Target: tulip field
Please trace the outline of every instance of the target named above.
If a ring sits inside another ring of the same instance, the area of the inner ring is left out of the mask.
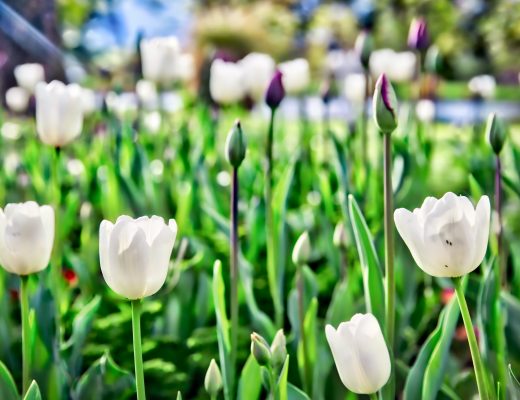
[[[10,2],[0,4],[0,55],[3,103],[0,113],[0,367],[0,400],[200,400],[351,400],[355,399],[410,400],[520,400],[520,65],[497,60],[483,69],[450,53],[447,40],[453,32],[430,16],[441,8],[402,6],[393,24],[383,28],[386,9],[375,6],[375,23],[355,6],[316,1],[315,19],[298,14],[307,2],[238,2],[225,6],[197,0],[191,10],[194,26],[167,24],[169,30],[151,34],[153,22],[143,8],[134,12],[143,28],[123,31],[136,37],[133,43],[112,45],[111,50],[89,50],[88,41],[102,43],[94,29],[107,13],[113,35],[118,32],[116,3],[140,8],[147,4],[123,0],[102,6],[50,1],[44,18],[51,18],[60,40],[34,22],[38,17]],[[505,0],[485,10],[492,17],[520,23],[520,8]],[[185,10],[179,1],[171,16],[167,4],[151,6],[157,26]],[[488,42],[491,53],[501,46],[508,24]],[[325,31],[331,33],[321,51],[315,50]],[[256,28],[266,44],[251,39]],[[31,34],[36,47],[22,43]],[[466,35],[479,28],[466,24]],[[460,8],[457,19],[470,11]],[[383,45],[393,37],[393,47]]]

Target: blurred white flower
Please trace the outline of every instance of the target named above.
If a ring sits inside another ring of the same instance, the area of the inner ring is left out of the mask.
[[[2,137],[9,140],[17,140],[21,137],[21,133],[22,133],[21,127],[18,123],[12,122],[5,122],[2,126],[1,131]]]
[[[188,82],[194,78],[195,72],[195,61],[193,55],[189,53],[181,53],[177,58],[173,66],[174,71],[173,72],[174,78],[182,82]]]
[[[67,169],[70,175],[76,177],[78,177],[84,173],[85,169],[83,162],[79,159],[74,158],[67,161]]]
[[[412,51],[396,52],[391,49],[382,49],[371,52],[369,63],[369,67],[372,77],[376,78],[385,73],[389,80],[395,82],[405,82],[413,80],[416,70],[416,56]]]
[[[19,86],[25,89],[30,93],[34,93],[36,87],[39,82],[43,82],[45,80],[44,69],[42,65],[37,63],[27,63],[19,65],[14,68],[14,75],[18,85]]]
[[[19,275],[26,275],[38,272],[46,268],[49,263],[54,239],[55,222],[53,208],[47,205],[41,206],[32,201],[24,203],[8,204],[4,210],[0,209],[0,263],[6,271]]]
[[[378,321],[372,314],[355,314],[350,321],[341,323],[336,331],[331,325],[326,325],[325,332],[336,366],[339,375],[344,385],[351,391],[358,394],[369,394],[374,393],[384,386],[390,377],[391,367],[389,352]]]
[[[98,109],[98,103],[95,90],[90,89],[86,88],[82,88],[81,97],[82,107],[84,115],[88,115],[94,112]]]
[[[151,111],[153,112],[148,112],[144,115],[143,120],[143,125],[147,131],[154,134],[158,132],[160,130],[161,124],[161,120],[162,120],[160,112],[156,111]]]
[[[30,97],[30,93],[25,89],[21,87],[11,87],[6,91],[5,96],[6,103],[9,109],[14,112],[22,112],[26,111],[29,103]]]
[[[81,133],[83,122],[82,88],[76,84],[72,84],[66,85],[59,81],[53,81],[48,84],[41,82],[36,86],[36,119],[38,135],[44,143],[57,147],[63,146],[75,139]]]
[[[164,165],[162,161],[158,159],[155,159],[150,162],[150,170],[153,176],[159,178],[163,175],[164,167]]]
[[[250,53],[241,60],[239,62],[243,69],[244,73],[244,81],[245,89],[252,98],[256,100],[262,99],[272,78],[275,70],[275,62],[270,55],[262,53]]]
[[[163,285],[167,276],[169,263],[177,232],[176,220],[170,219],[167,226],[163,218],[155,216],[133,219],[128,216],[120,216],[114,225],[105,219],[100,225],[99,242],[100,263],[103,276],[109,287],[115,292],[131,300],[143,298],[155,294]]]
[[[217,175],[216,180],[217,178],[217,183],[222,187],[228,187],[231,183],[231,179],[230,174],[226,171],[220,171]]]
[[[302,265],[308,263],[311,255],[311,246],[310,239],[309,235],[307,231],[306,231],[300,235],[295,244],[293,249],[292,256],[292,260],[295,265]]]
[[[167,37],[159,37],[148,39],[143,39],[140,44],[142,68],[143,75],[145,79],[158,83],[167,84],[172,82],[175,78],[175,68],[173,68],[180,54],[180,46],[177,38],[173,36]]]
[[[13,175],[21,164],[21,160],[20,157],[16,151],[11,151],[5,156],[4,161],[4,168],[5,172],[9,175]]]
[[[212,63],[210,71],[210,93],[213,100],[222,105],[232,104],[242,100],[245,94],[244,79],[244,71],[241,65],[230,62],[226,62],[220,59],[216,59]]]
[[[354,73],[346,76],[344,82],[344,92],[347,99],[354,105],[358,106],[362,106],[366,101],[366,76],[362,73]]]
[[[120,119],[130,118],[134,117],[137,111],[138,107],[138,103],[137,98],[134,93],[125,92],[125,93],[118,94],[114,92],[110,92],[106,94],[105,100],[108,110],[116,115]]]
[[[491,98],[494,96],[496,88],[496,81],[494,77],[490,75],[479,75],[470,79],[468,83],[468,88],[472,94],[481,96],[481,97],[486,99]]]
[[[468,198],[448,192],[440,199],[429,197],[425,199],[420,209],[416,209],[412,212],[402,208],[394,211],[394,218],[397,230],[408,247],[417,265],[427,274],[438,277],[457,277],[470,273],[480,265],[485,255],[488,242],[490,226],[490,204],[488,196],[482,196],[475,209]]]
[[[282,81],[286,93],[294,95],[302,94],[308,87],[311,81],[309,64],[307,60],[303,58],[298,58],[293,60],[284,62],[279,64],[279,68],[282,73]]]
[[[432,100],[426,99],[422,99],[417,102],[416,107],[416,112],[417,118],[421,121],[425,123],[429,123],[433,121],[435,117],[436,109],[435,104]]]
[[[158,108],[159,104],[159,98],[156,87],[155,83],[150,81],[144,80],[139,80],[136,84],[135,90],[140,103],[144,108],[150,110],[154,110]]]

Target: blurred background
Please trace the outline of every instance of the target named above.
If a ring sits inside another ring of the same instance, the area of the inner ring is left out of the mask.
[[[454,84],[441,86],[436,95],[445,98],[468,98],[472,92],[466,83],[456,84],[478,75],[491,75],[498,83],[492,97],[505,100],[519,100],[518,79],[520,68],[520,2],[512,0],[485,1],[481,0],[377,0],[328,1],[312,0],[247,1],[129,0],[8,0],[0,3],[0,61],[3,91],[15,84],[13,69],[16,65],[27,62],[37,62],[45,65],[47,80],[58,79],[79,82],[99,89],[104,87],[132,89],[140,68],[138,44],[142,38],[173,35],[179,38],[183,49],[193,55],[193,72],[199,72],[203,67],[203,61],[218,52],[235,61],[252,52],[267,52],[278,62],[302,56],[309,59],[315,83],[332,70],[338,80],[347,74],[363,70],[359,60],[352,50],[358,33],[365,29],[373,34],[375,49],[407,50],[407,35],[412,18],[419,15],[426,19],[431,43],[438,52],[440,62],[435,71],[442,79]],[[204,74],[192,73],[194,87],[198,87]],[[403,70],[402,82],[409,80]]]

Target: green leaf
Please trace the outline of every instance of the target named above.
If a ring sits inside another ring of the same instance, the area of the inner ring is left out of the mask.
[[[443,378],[446,363],[452,339],[460,313],[455,297],[453,297],[445,307],[439,318],[438,324],[435,330],[432,332],[423,345],[416,360],[411,369],[407,377],[403,394],[405,400],[419,400],[429,398],[435,399]]]
[[[176,400],[182,400],[182,395],[180,391],[178,391]]]
[[[372,237],[365,220],[354,197],[349,194],[349,212],[355,239],[360,259],[363,276],[364,291],[367,311],[375,315],[381,326],[385,326],[385,302],[382,272],[374,245]]]
[[[238,400],[255,400],[259,399],[260,394],[262,386],[261,375],[261,369],[260,367],[252,355],[250,355],[247,360],[242,370],[238,388]]]
[[[300,389],[290,383],[289,382],[287,386],[288,400],[310,400],[310,399],[307,394]]]
[[[510,391],[513,399],[517,400],[520,399],[520,383],[514,374],[512,370],[512,367],[509,363],[508,368],[510,385]]]
[[[0,399],[5,400],[19,400],[19,395],[13,378],[6,366],[0,360]]]
[[[304,322],[304,329],[307,342],[308,359],[311,379],[313,375],[314,367],[316,360],[317,349],[316,336],[318,302],[316,296],[311,300],[310,304],[305,313]],[[299,340],[297,349],[298,357],[297,359],[301,377],[305,382],[306,378],[304,367],[304,355],[303,342]],[[308,382],[309,388],[312,388],[312,382]]]
[[[288,400],[288,379],[289,359],[289,355],[287,355],[279,376],[277,384],[277,391],[276,389],[277,396],[277,400]]]
[[[223,376],[224,396],[227,400],[231,398],[232,382],[233,377],[232,375],[230,354],[231,350],[230,339],[230,327],[226,312],[225,290],[224,281],[222,275],[222,265],[219,259],[214,263],[213,276],[213,294],[217,324],[217,335],[220,360],[220,368]]]
[[[33,380],[23,399],[26,400],[42,400],[41,394],[37,383]]]

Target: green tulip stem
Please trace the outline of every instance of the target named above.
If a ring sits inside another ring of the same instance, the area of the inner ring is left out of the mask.
[[[388,342],[393,349],[394,341],[395,317],[395,288],[394,265],[394,255],[393,214],[393,202],[392,179],[391,180],[392,168],[391,137],[391,133],[384,133],[384,223],[385,245],[385,271],[386,317],[386,330]]]
[[[298,308],[298,314],[300,335],[303,357],[303,370],[304,374],[303,385],[306,393],[312,393],[312,377],[310,365],[310,360],[307,339],[305,332],[305,320],[304,297],[304,286],[303,265],[299,263],[297,265],[297,286]]]
[[[61,297],[61,283],[62,278],[61,271],[61,236],[60,232],[61,202],[61,186],[60,171],[61,149],[60,147],[55,147],[54,150],[53,159],[51,163],[51,188],[52,198],[50,203],[54,205],[55,217],[55,236],[52,256],[51,261],[51,271],[50,275],[52,280],[52,292],[56,306],[55,322],[56,326],[56,338],[59,347],[62,339],[61,332],[61,308],[62,304]]]
[[[475,373],[479,394],[479,398],[484,399],[491,399],[490,394],[488,392],[484,372],[484,368],[481,357],[473,325],[467,304],[464,293],[463,283],[461,278],[453,278],[456,294],[459,304],[462,316],[468,339],[472,359],[474,366]]]
[[[133,339],[134,355],[135,373],[137,397],[138,400],[146,400],[143,366],[142,348],[141,339],[141,327],[140,323],[141,309],[141,299],[131,300],[132,310],[132,325]]]
[[[283,327],[283,304],[280,298],[280,293],[278,288],[280,284],[277,270],[276,249],[276,243],[272,200],[273,168],[273,152],[274,130],[274,125],[276,109],[272,109],[267,138],[265,166],[265,197],[266,219],[267,263],[268,280],[271,295],[273,299],[276,326]]]
[[[232,393],[234,393],[234,378],[237,365],[237,354],[238,340],[239,318],[238,289],[239,276],[238,253],[238,197],[239,190],[238,167],[233,167],[232,174],[231,201],[231,250],[230,277],[231,293],[230,297],[231,319],[231,351],[232,385]]]
[[[376,393],[372,393],[369,395],[371,400],[377,400],[378,398]]]
[[[29,307],[28,286],[29,276],[25,275],[26,276],[21,276],[20,295],[21,316],[22,332],[22,385],[23,389],[22,394],[24,396],[30,385],[30,337],[29,314]]]

